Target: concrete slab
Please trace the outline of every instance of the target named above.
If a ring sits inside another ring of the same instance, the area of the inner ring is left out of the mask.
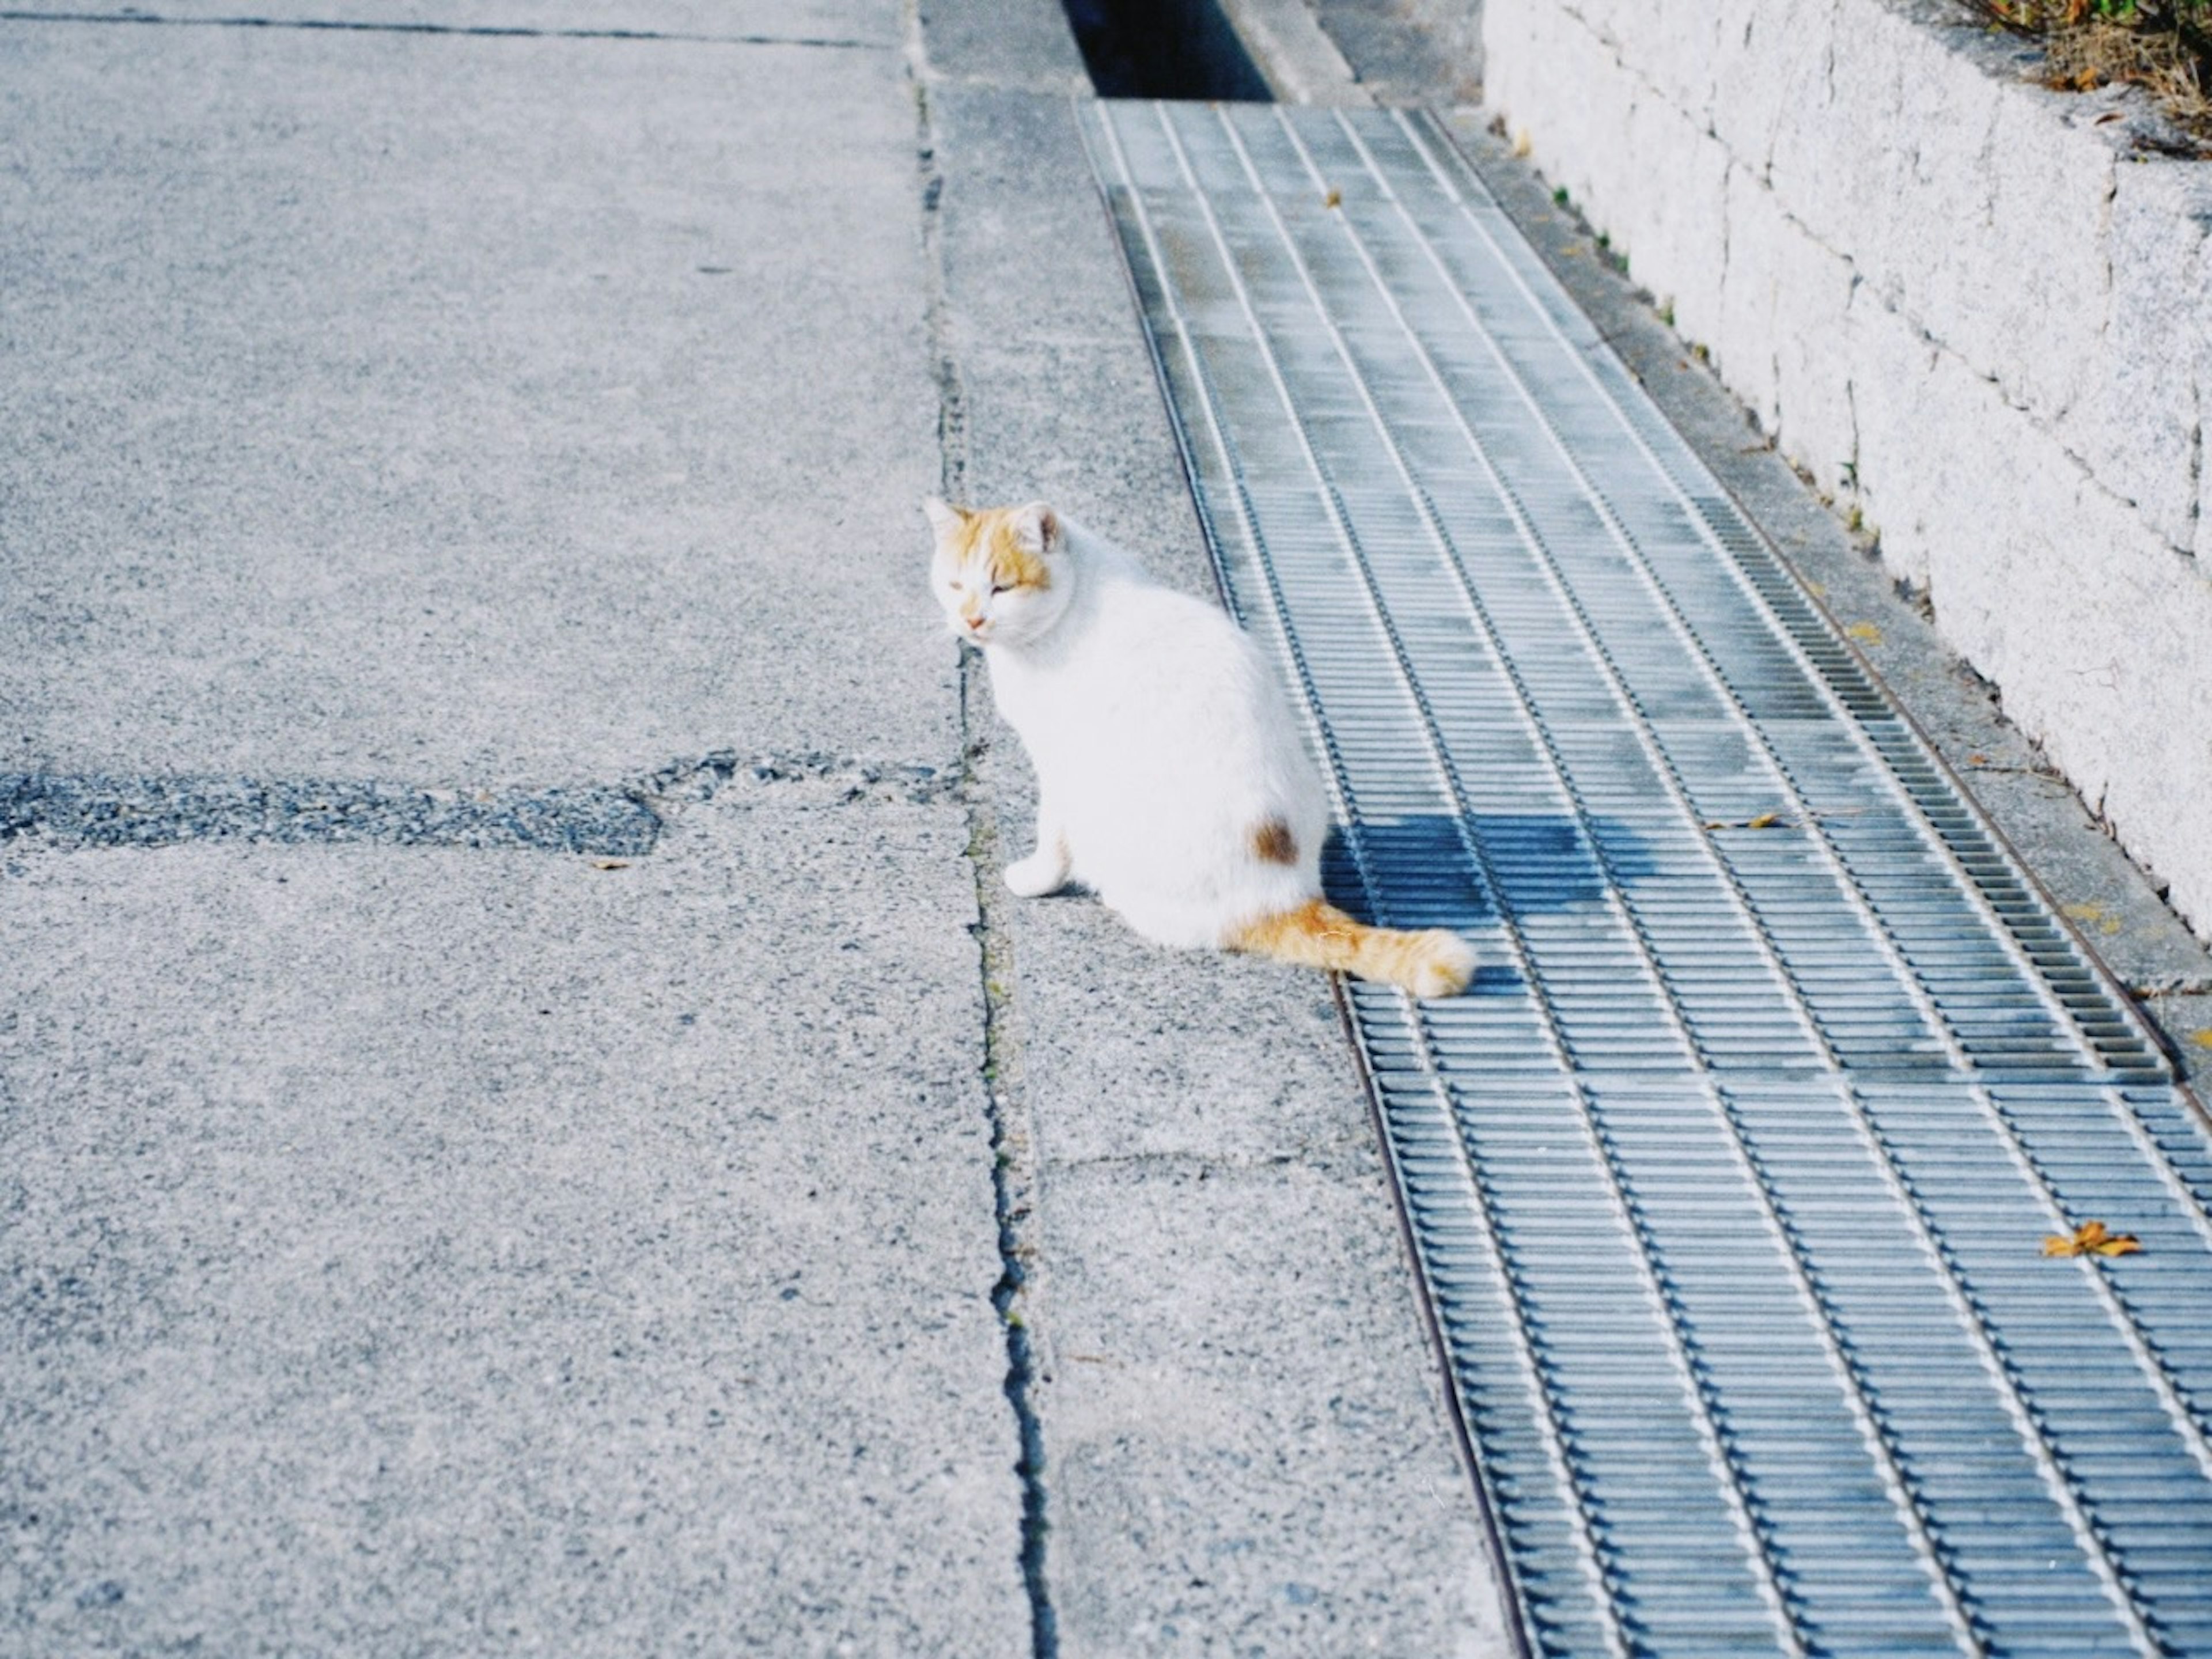
[[[799,811],[714,802],[690,810],[656,855],[622,868],[535,853],[214,847],[32,854],[0,899],[9,945],[0,965],[0,1649],[19,1656],[166,1651],[1006,1653],[1027,1650],[1014,1430],[992,1288],[1000,1271],[975,1033],[981,1018],[959,809],[870,804]]]
[[[1403,1298],[1373,1292],[1401,1273],[1394,1237],[1374,1224],[1371,1187],[1296,1158],[1245,1169],[1135,1158],[1048,1170],[1042,1191],[1054,1248],[1049,1303],[1054,1337],[1047,1425],[1060,1446],[1053,1483],[1054,1575],[1063,1652],[1106,1654],[1211,1653],[1418,1654],[1482,1659],[1510,1652],[1485,1560],[1468,1536],[1465,1475],[1436,1439],[1431,1405],[1406,1382]],[[1134,1252],[1128,1241],[1149,1234],[1153,1248]]]
[[[1325,975],[1255,960],[1164,953],[1121,927],[1085,893],[1020,903],[1013,911],[1017,994],[1024,1002],[1024,1065],[1029,1076],[1070,1079],[1094,1070],[1100,1082],[1085,1093],[1091,1110],[1074,1110],[1074,1101],[1037,1124],[1038,1155],[1048,1166],[1190,1159],[1207,1167],[1289,1165],[1364,1184],[1376,1176],[1372,1127],[1357,1105],[1344,1036]],[[1010,779],[1000,799],[1017,811],[1027,792]],[[1102,1007],[1100,985],[1124,988]],[[1018,762],[1001,757],[996,773],[1016,771]]]
[[[998,1079],[1013,1134],[1016,1253],[1028,1276],[1015,1303],[1036,1360],[1030,1398],[1043,1452],[1042,1583],[1062,1654],[1381,1651],[1497,1654],[1507,1651],[1474,1488],[1457,1451],[1356,1072],[1322,978],[1248,959],[1154,950],[1087,897],[988,905],[986,949],[995,963]],[[955,482],[980,501],[1040,495],[1139,548],[1164,580],[1210,597],[1212,580],[1117,251],[1065,97],[965,81],[961,57],[940,64],[926,26],[945,286],[940,342],[960,403]],[[977,663],[969,714],[985,880],[1028,846],[1031,782],[1015,738],[992,717]]]
[[[929,624],[910,520],[936,471],[936,399],[923,343],[914,108],[896,5],[582,3],[240,9],[181,1],[158,22],[0,19],[0,94],[11,131],[0,249],[0,1651],[1013,1652],[1029,1650],[1018,1419],[1010,1407],[967,819],[957,799],[957,656]]]
[[[1216,0],[1221,10],[1279,102],[1360,106],[1374,100],[1306,0]]]
[[[917,0],[915,21],[920,36],[925,41],[930,77],[1072,96],[1087,95],[1091,86],[1082,56],[1063,10],[1055,3],[1003,4],[1003,0]]]
[[[1376,102],[1387,106],[1447,105],[1479,100],[1482,76],[1481,0],[1313,0],[1316,18]]]
[[[416,783],[610,780],[721,746],[949,761],[956,746],[950,659],[917,619],[911,503],[934,480],[934,402],[921,343],[912,101],[896,51],[163,27],[0,21],[0,94],[9,111],[11,165],[0,181],[0,326],[7,343],[0,419],[16,437],[1,457],[0,652],[0,770],[382,775]],[[845,9],[876,28],[890,7]]]
[[[979,501],[1044,496],[1076,517],[1143,544],[1155,574],[1195,594],[1213,592],[1195,517],[1127,285],[1066,98],[1010,88],[941,86],[932,98],[947,172],[941,199],[947,343],[967,393],[964,465],[969,493]]]

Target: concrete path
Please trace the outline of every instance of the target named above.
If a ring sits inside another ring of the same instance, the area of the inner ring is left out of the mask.
[[[1027,773],[929,610],[917,497],[1049,495],[1205,581],[1188,502],[1072,118],[1079,72],[1055,5],[473,0],[391,6],[176,1],[153,22],[116,5],[0,22],[0,1650],[27,1656],[135,1652],[1497,1652],[1502,1638],[1472,1498],[1449,1431],[1358,1087],[1322,981],[1261,963],[1152,953],[1088,903],[1001,901],[999,840],[1018,840]]]
[[[1012,969],[993,988],[1014,1136],[1030,1146],[1016,1231],[1040,1306],[1037,1399],[1046,1449],[1046,1578],[1064,1652],[1503,1653],[1505,1641],[1478,1513],[1450,1439],[1366,1110],[1325,983],[1271,963],[1154,952],[1087,902],[1005,902],[986,884],[988,936]],[[1117,251],[1074,122],[1079,63],[962,21],[1021,11],[1020,8],[932,6],[924,76],[941,199],[931,231],[942,270],[940,364],[957,417],[946,459],[949,492],[982,501],[1042,495],[1146,548],[1161,574],[1210,599],[1212,580]],[[1011,732],[992,722],[980,673],[969,689],[988,861],[1028,850],[1030,781]]]

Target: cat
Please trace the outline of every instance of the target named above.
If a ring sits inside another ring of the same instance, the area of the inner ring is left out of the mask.
[[[1406,932],[1364,925],[1322,899],[1318,863],[1329,819],[1328,799],[1284,696],[1257,647],[1222,611],[1156,582],[1131,554],[1042,503],[967,511],[932,497],[923,507],[934,534],[933,587],[955,635],[982,650],[997,706],[1024,744],[1040,790],[1036,849],[1005,869],[1005,884],[1019,897],[1043,896],[1079,878],[1143,937],[1167,946],[1224,948],[1349,973],[1431,998],[1465,989],[1476,965],[1473,948],[1449,931]]]

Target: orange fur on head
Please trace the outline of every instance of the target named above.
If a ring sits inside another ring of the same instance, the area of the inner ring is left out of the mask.
[[[976,509],[951,508],[957,521],[951,531],[954,553],[962,568],[977,569],[994,588],[1049,587],[1051,576],[1042,555],[1060,532],[1056,516],[1040,502],[1024,507]]]
[[[1420,998],[1454,996],[1467,988],[1475,964],[1473,950],[1457,935],[1444,930],[1413,932],[1373,927],[1360,922],[1317,897],[1292,909],[1262,917],[1242,928],[1228,942],[1231,948],[1299,964],[1351,973],[1359,978],[1395,985]]]

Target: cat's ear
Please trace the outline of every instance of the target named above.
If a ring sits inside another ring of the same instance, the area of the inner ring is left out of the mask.
[[[935,533],[940,538],[951,536],[963,524],[966,515],[938,497],[925,497],[922,504],[923,509]]]
[[[1049,506],[1041,501],[1035,501],[1014,510],[1011,519],[1012,531],[1018,541],[1026,550],[1041,556],[1056,551],[1062,534],[1062,526],[1060,518]]]

